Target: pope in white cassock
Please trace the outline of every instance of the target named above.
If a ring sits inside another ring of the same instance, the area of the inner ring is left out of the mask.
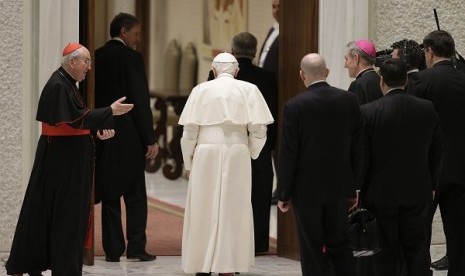
[[[232,54],[222,53],[215,57],[212,63],[212,69],[215,75],[215,79],[198,85],[192,90],[178,123],[184,127],[181,143],[185,169],[190,173],[185,212],[182,245],[182,268],[187,273],[197,273],[197,275],[213,272],[229,275],[234,272],[247,272],[254,263],[254,245],[251,197],[251,158],[257,158],[266,140],[267,125],[273,123],[273,118],[262,95],[257,87],[250,83],[234,79],[239,69],[237,61]]]

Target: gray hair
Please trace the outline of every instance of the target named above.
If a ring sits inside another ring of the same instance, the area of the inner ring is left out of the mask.
[[[232,54],[237,57],[248,57],[252,58],[255,57],[257,50],[257,40],[255,36],[248,32],[242,32],[240,33],[235,35],[232,40],[231,46]]]
[[[375,59],[367,54],[358,47],[355,43],[355,41],[352,41],[347,44],[347,46],[348,52],[351,57],[354,57],[356,54],[361,57],[361,61],[362,59],[366,64],[373,65],[375,61]]]

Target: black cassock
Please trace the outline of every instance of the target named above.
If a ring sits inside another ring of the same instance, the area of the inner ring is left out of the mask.
[[[93,181],[94,163],[94,142],[89,130],[108,129],[113,128],[113,119],[112,112],[110,107],[89,110],[86,105],[76,86],[76,82],[61,66],[49,79],[41,94],[36,119],[42,123],[42,134],[39,140],[34,163],[16,229],[9,258],[6,265],[7,274],[17,274],[51,269],[54,275],[65,275],[69,276],[82,274],[82,263],[85,238],[89,223],[90,201]]]

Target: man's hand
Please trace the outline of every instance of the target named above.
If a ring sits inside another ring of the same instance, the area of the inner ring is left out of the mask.
[[[155,144],[147,146],[147,151],[146,156],[145,154],[146,159],[155,159],[158,154],[159,150],[159,147],[157,143],[155,143]]]
[[[111,138],[115,135],[115,130],[113,129],[103,129],[105,130],[101,130],[97,131],[97,137],[101,140],[105,140]]]
[[[125,114],[131,110],[134,106],[134,104],[123,104],[122,101],[123,103],[126,99],[126,97],[122,97],[111,104],[112,114],[115,116],[117,116]]]
[[[288,211],[290,207],[290,201],[284,201],[286,202],[280,201],[279,200],[277,205],[280,210],[284,213]]]

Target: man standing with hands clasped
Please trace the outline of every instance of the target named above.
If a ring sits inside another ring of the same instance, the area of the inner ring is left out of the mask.
[[[150,261],[155,260],[156,256],[146,253],[147,198],[145,180],[145,160],[155,158],[159,152],[155,139],[148,86],[143,59],[141,54],[135,50],[136,46],[140,41],[140,21],[130,14],[120,13],[112,21],[110,27],[111,40],[102,47],[96,50],[95,58],[96,80],[95,102],[97,107],[103,106],[117,98],[126,96],[128,102],[134,103],[135,107],[132,113],[115,120],[115,130],[117,134],[113,140],[97,143],[96,178],[96,201],[102,201],[102,240],[107,262],[118,262],[126,249],[127,258],[142,261]],[[121,197],[123,197],[126,209],[126,232],[127,246],[126,248],[121,218]]]

